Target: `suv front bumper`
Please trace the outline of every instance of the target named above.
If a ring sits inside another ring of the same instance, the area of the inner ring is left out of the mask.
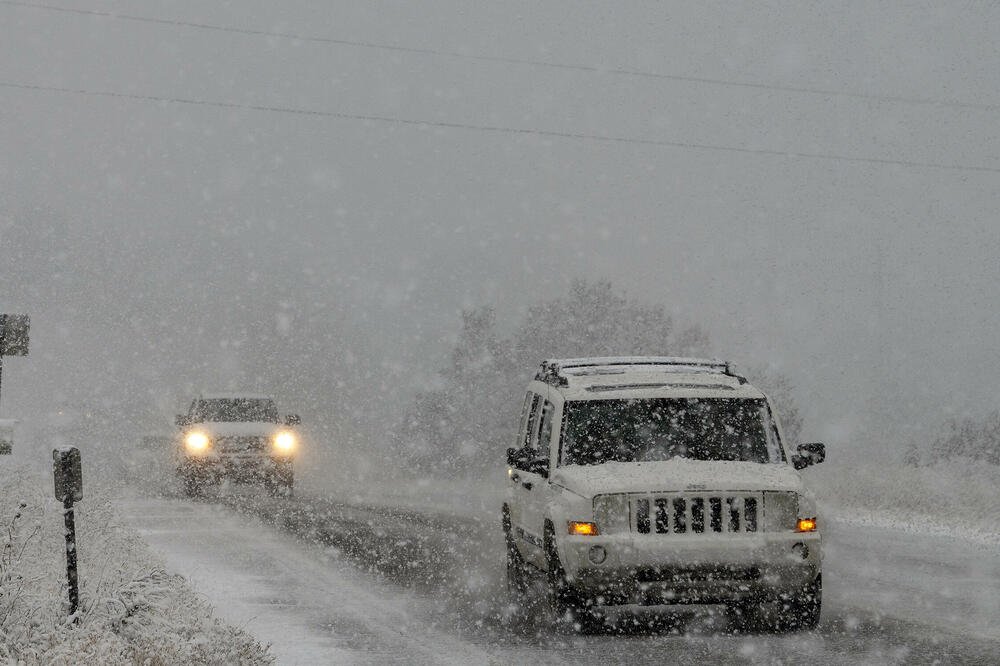
[[[583,596],[591,598],[601,605],[637,604],[644,605],[698,603],[707,604],[734,602],[750,599],[760,600],[777,599],[796,593],[816,579],[821,570],[821,537],[818,532],[720,536],[716,535],[672,537],[667,535],[567,537],[560,546],[560,559],[570,584]],[[603,549],[603,561],[593,555],[596,548]]]

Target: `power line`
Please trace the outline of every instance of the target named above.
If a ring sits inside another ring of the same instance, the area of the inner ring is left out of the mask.
[[[116,19],[121,20],[256,36],[272,37],[310,43],[320,43],[487,62],[492,62],[613,75],[711,85],[857,99],[868,101],[967,109],[1000,112],[1000,104],[976,103],[961,100],[874,94],[803,86],[795,86],[707,77],[662,73],[623,67],[609,68],[577,63],[565,63],[521,58],[472,54],[438,49],[405,46],[374,42],[321,37],[287,32],[261,30],[206,23],[152,17],[96,10],[79,9],[10,0],[0,0],[0,5],[29,8],[48,11]]]
[[[210,107],[371,122],[400,125],[454,129],[512,135],[524,135],[611,143],[669,147],[695,150],[870,164],[975,172],[1000,173],[1000,167],[913,161],[887,158],[867,157],[743,147],[590,133],[428,120],[402,117],[352,113],[303,108],[253,104],[94,90],[0,81],[1,88],[49,92],[136,101]]]

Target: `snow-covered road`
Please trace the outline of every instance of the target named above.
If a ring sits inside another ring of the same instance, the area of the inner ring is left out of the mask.
[[[248,631],[264,643],[268,643],[279,664],[355,663],[472,663],[485,661],[485,654],[471,644],[430,628],[427,622],[417,622],[409,607],[415,600],[396,588],[359,572],[354,567],[262,524],[259,520],[236,513],[220,505],[171,499],[130,499],[120,505],[119,512],[165,561],[169,569],[181,574],[216,607],[219,617]]]
[[[1000,554],[981,544],[839,521],[828,528],[823,621],[818,632],[778,636],[762,634],[734,635],[724,631],[724,621],[703,612],[685,612],[649,631],[591,636],[567,636],[554,631],[539,617],[504,619],[499,542],[493,520],[351,506],[319,499],[242,502],[237,497],[224,500],[242,510],[213,502],[131,497],[120,503],[121,514],[167,562],[217,607],[220,616],[270,644],[280,663],[523,663],[536,658],[545,663],[855,663],[997,663],[1000,656]]]

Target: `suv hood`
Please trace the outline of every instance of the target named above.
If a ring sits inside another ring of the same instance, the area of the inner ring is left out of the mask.
[[[197,430],[203,432],[210,437],[236,437],[259,436],[271,436],[283,428],[279,424],[270,422],[204,422],[190,425],[186,430]]]
[[[624,463],[616,462],[599,465],[574,465],[557,468],[551,477],[551,482],[587,498],[601,494],[620,493],[705,491],[758,491],[769,490],[802,492],[802,481],[797,471],[788,464],[765,464],[745,462],[699,461],[677,458],[666,461]]]

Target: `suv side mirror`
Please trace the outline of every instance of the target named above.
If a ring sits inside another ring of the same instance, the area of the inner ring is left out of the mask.
[[[296,414],[287,414],[285,417],[285,426],[298,426],[301,422],[300,416]]]
[[[536,458],[536,451],[528,447],[520,448],[507,448],[507,463],[509,466],[522,471],[539,474],[543,476],[547,476],[548,470],[548,460]]]
[[[826,453],[824,443],[804,443],[798,445],[796,449],[797,453],[791,457],[794,468],[798,470],[817,464],[824,462]]]
[[[506,457],[508,466],[527,471],[527,464],[530,458],[528,449],[524,448],[508,448]]]
[[[549,464],[549,460],[542,458],[534,459],[528,463],[526,471],[540,475],[544,478],[548,478]]]
[[[190,425],[191,421],[187,415],[179,414],[175,416],[175,424],[179,427],[184,427]]]

